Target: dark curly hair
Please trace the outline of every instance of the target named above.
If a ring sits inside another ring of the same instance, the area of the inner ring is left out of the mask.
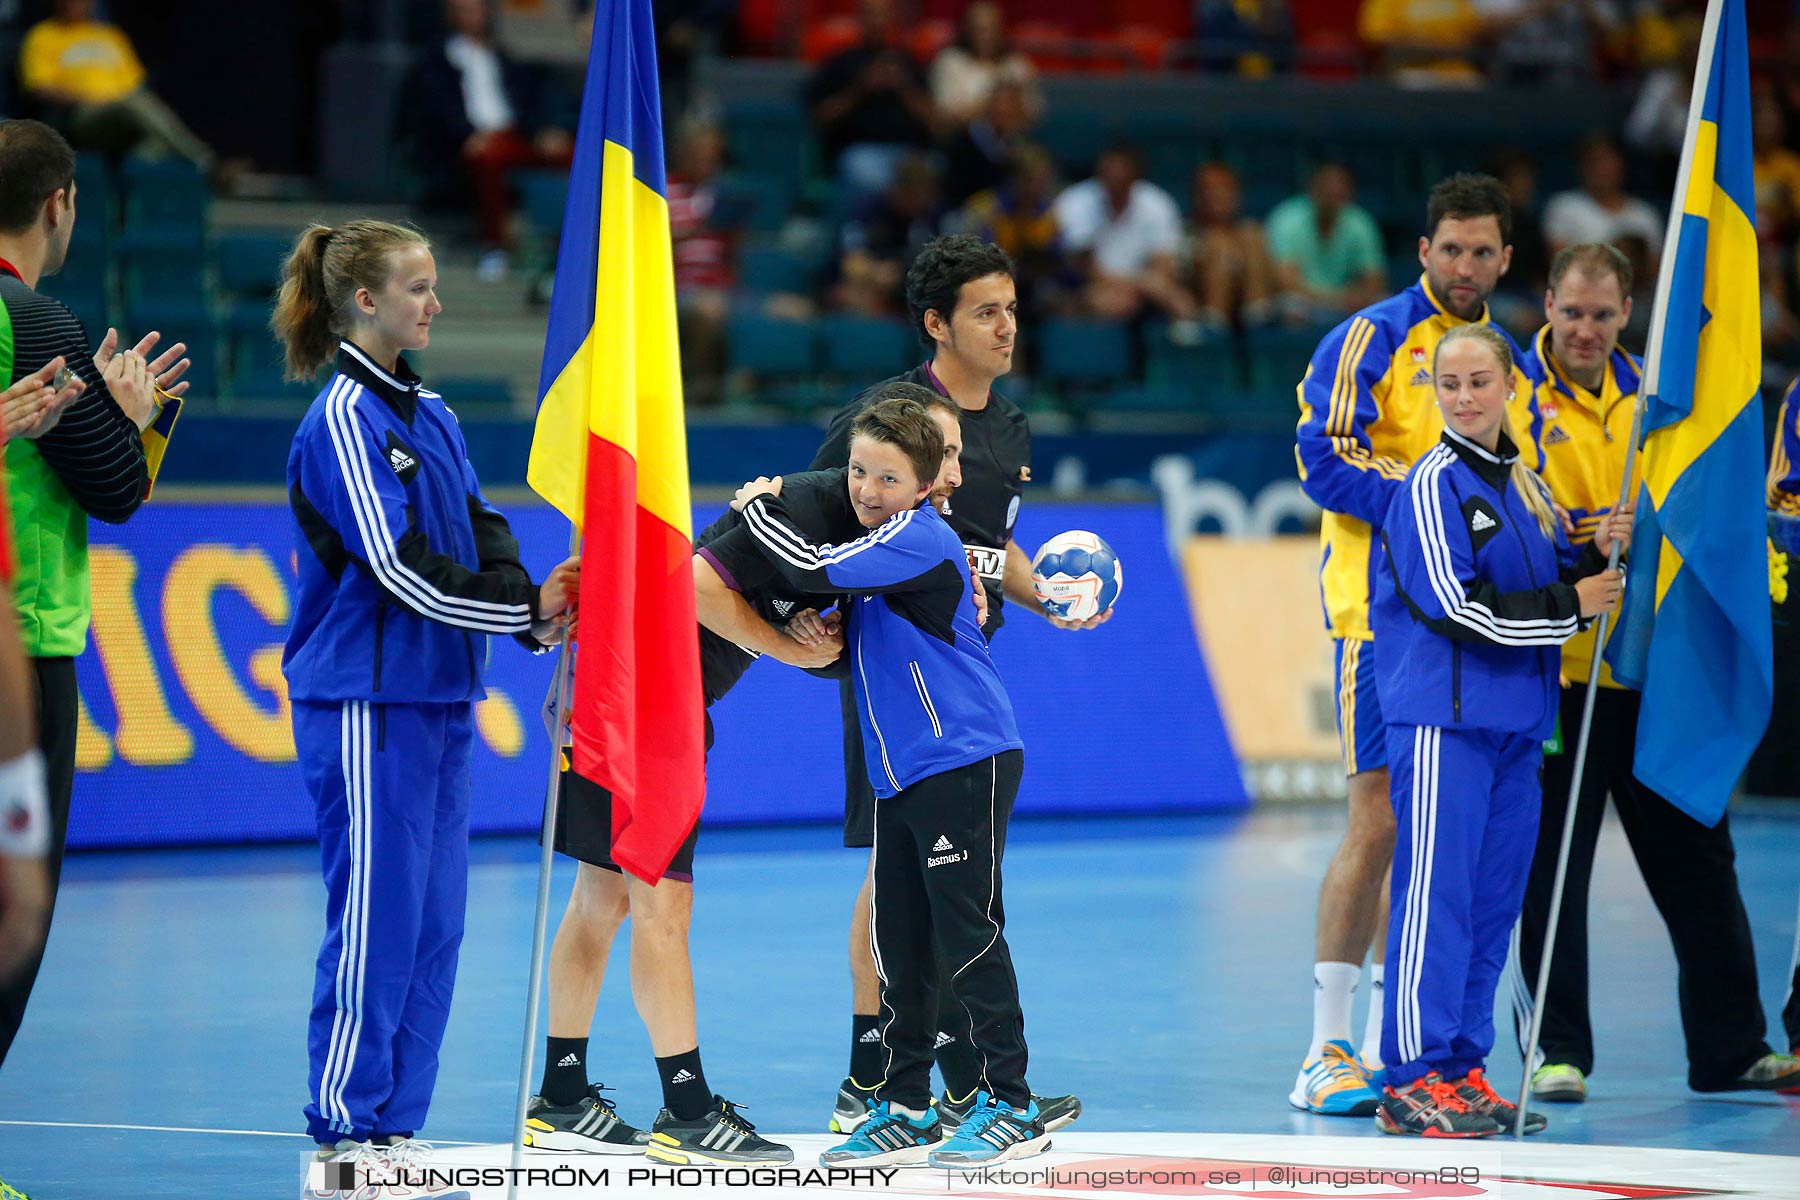
[[[1495,217],[1499,226],[1502,244],[1511,244],[1513,228],[1511,206],[1503,185],[1491,175],[1465,172],[1459,172],[1440,181],[1430,192],[1427,211],[1426,237],[1434,238],[1439,225],[1444,218],[1466,220],[1487,216]]]
[[[925,314],[934,309],[947,324],[953,314],[963,286],[971,281],[995,274],[1014,275],[1014,261],[1000,247],[970,235],[943,235],[926,244],[908,269],[905,282],[906,299],[917,334],[924,345],[930,347],[935,344],[925,325]]]

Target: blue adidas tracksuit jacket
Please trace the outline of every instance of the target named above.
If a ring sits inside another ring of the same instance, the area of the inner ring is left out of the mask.
[[[778,496],[762,496],[744,508],[745,525],[771,565],[794,586],[813,593],[851,593],[847,654],[867,751],[865,759],[872,789],[877,798],[891,797],[924,778],[984,760],[1006,750],[1022,748],[1010,702],[975,617],[967,556],[960,539],[931,504],[897,514],[864,537],[839,546],[808,543],[788,517]]]
[[[512,633],[527,641],[537,597],[505,519],[482,500],[456,420],[438,395],[424,390],[403,359],[392,374],[347,342],[337,356],[336,372],[300,422],[288,459],[287,480],[296,527],[297,598],[283,660],[301,774],[314,801],[328,900],[311,1013],[308,1129],[321,1142],[415,1133],[425,1121],[454,982],[466,900],[472,702],[480,699],[488,633]]]
[[[1392,800],[1398,824],[1392,875],[1382,1052],[1389,1086],[1400,1088],[1433,1071],[1452,1081],[1483,1065],[1494,1040],[1493,1000],[1536,844],[1542,742],[1554,729],[1558,707],[1559,646],[1582,626],[1574,580],[1605,568],[1604,558],[1591,547],[1577,556],[1558,527],[1547,537],[1509,478],[1516,451],[1504,437],[1494,454],[1450,431],[1412,467],[1385,517],[1371,618],[1377,646],[1377,683],[1386,729]],[[1531,485],[1550,493],[1534,474]]]

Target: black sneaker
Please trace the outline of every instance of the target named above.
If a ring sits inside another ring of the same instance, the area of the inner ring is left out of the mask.
[[[830,1132],[847,1135],[852,1133],[867,1120],[876,1104],[876,1093],[880,1084],[864,1089],[853,1077],[846,1077],[840,1087],[828,1128]]]
[[[735,1105],[715,1094],[712,1108],[695,1121],[678,1121],[666,1107],[658,1113],[644,1154],[651,1159],[676,1165],[703,1163],[726,1165],[757,1163],[785,1164],[794,1161],[792,1148],[766,1140],[755,1133],[753,1125],[741,1115]]]
[[[1081,1116],[1083,1109],[1080,1099],[1073,1095],[1052,1096],[1048,1097],[1032,1093],[1031,1099],[1037,1106],[1046,1132],[1053,1132],[1072,1123]],[[979,1090],[959,1102],[953,1100],[947,1092],[934,1103],[947,1137],[961,1125],[975,1105]]]
[[[1473,1111],[1453,1087],[1433,1071],[1402,1090],[1385,1087],[1375,1117],[1377,1127],[1382,1133],[1441,1138],[1470,1138],[1491,1137],[1502,1131],[1499,1123],[1492,1117]]]
[[[602,1085],[592,1085],[589,1091],[573,1104],[564,1106],[551,1105],[541,1096],[533,1096],[529,1103],[523,1141],[523,1146],[540,1149],[618,1155],[642,1153],[650,1138],[649,1132],[630,1126],[617,1116],[614,1103],[602,1095]]]
[[[1500,1125],[1502,1134],[1511,1135],[1517,1127],[1519,1110],[1517,1105],[1508,1101],[1493,1088],[1481,1068],[1475,1068],[1463,1079],[1452,1081],[1451,1085],[1472,1111],[1489,1116]],[[1523,1133],[1529,1135],[1542,1132],[1549,1122],[1544,1114],[1527,1109]]]

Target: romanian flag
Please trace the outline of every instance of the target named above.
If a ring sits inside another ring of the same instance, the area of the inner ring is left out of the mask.
[[[703,709],[691,564],[691,518],[661,118],[650,0],[612,0],[597,6],[542,366],[540,404],[528,468],[530,486],[572,520],[581,534],[580,630],[571,706],[573,768],[612,792],[613,860],[628,872],[655,883],[697,819],[704,796]]]
[[[1698,820],[1715,826],[1769,719],[1772,695],[1772,639],[1766,544],[1759,293],[1748,60],[1744,0],[1712,0],[1708,10],[1643,381],[1642,486],[1620,626],[1606,653],[1618,681],[1643,690],[1634,769],[1638,778]]]

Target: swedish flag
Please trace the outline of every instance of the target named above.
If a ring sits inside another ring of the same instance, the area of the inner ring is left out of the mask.
[[[1713,826],[1768,722],[1772,693],[1772,642],[1765,539],[1758,265],[1744,0],[1712,0],[1697,65],[1696,92],[1676,194],[1680,207],[1666,250],[1644,380],[1646,400],[1638,519],[1620,627],[1606,653],[1617,680],[1644,692],[1636,745],[1635,775],[1696,819]]]

